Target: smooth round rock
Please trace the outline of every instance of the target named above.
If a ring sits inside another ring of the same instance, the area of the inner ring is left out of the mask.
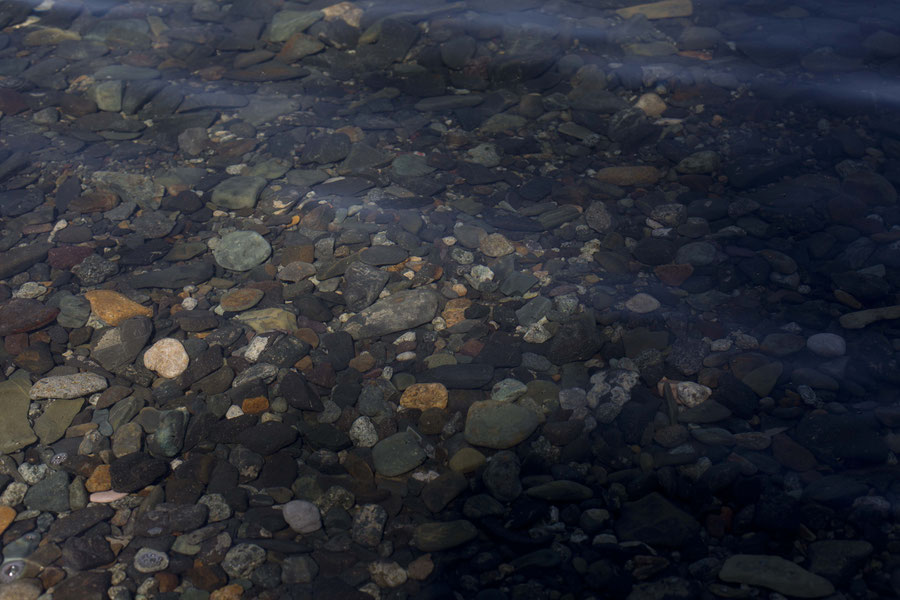
[[[164,378],[175,378],[182,374],[187,368],[189,364],[189,357],[181,342],[173,338],[163,338],[152,345],[144,354],[144,366]]]
[[[253,231],[237,231],[226,234],[221,239],[212,254],[219,265],[227,269],[235,271],[247,271],[263,263],[271,255],[271,246],[260,234]]]
[[[477,537],[478,531],[472,523],[466,520],[457,520],[455,521],[424,523],[416,527],[413,537],[412,544],[420,550],[426,552],[435,552],[449,549],[463,544]]]
[[[808,349],[815,354],[822,357],[831,358],[843,356],[846,352],[846,342],[843,337],[832,333],[820,333],[812,335],[808,338],[806,344]]]
[[[166,569],[169,564],[169,557],[164,553],[148,547],[142,547],[135,555],[133,562],[135,569],[142,573],[154,573]]]
[[[282,513],[284,519],[294,532],[299,533],[306,534],[314,532],[320,529],[322,525],[320,512],[317,506],[311,502],[300,500],[294,500],[287,503],[283,506]]]
[[[498,449],[504,449],[512,447],[525,440],[538,427],[538,416],[533,410],[516,404],[489,400],[473,402],[468,411],[465,429],[465,437],[467,442],[474,445]]]
[[[374,446],[372,453],[373,462],[377,472],[388,477],[394,477],[412,470],[425,460],[426,455],[413,434],[403,431],[384,439]]]

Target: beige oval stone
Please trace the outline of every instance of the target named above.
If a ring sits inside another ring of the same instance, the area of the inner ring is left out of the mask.
[[[403,393],[400,399],[400,406],[404,408],[413,409],[425,410],[429,408],[437,408],[441,409],[446,408],[448,400],[448,392],[445,386],[439,383],[417,383],[409,386]]]
[[[641,96],[635,104],[635,107],[641,110],[647,115],[655,118],[661,116],[667,108],[667,106],[660,96],[654,93],[646,93]]]
[[[616,167],[609,167],[598,170],[594,177],[601,182],[623,186],[634,186],[653,185],[662,177],[662,173],[656,168],[651,166],[620,166]]]
[[[85,297],[89,302],[95,315],[106,323],[112,326],[117,326],[126,319],[137,316],[153,317],[153,310],[138,303],[117,292],[109,290],[93,290],[85,293]]]
[[[174,378],[179,376],[187,369],[189,362],[189,357],[181,342],[173,338],[162,338],[155,343],[144,353],[144,366],[164,378]]]

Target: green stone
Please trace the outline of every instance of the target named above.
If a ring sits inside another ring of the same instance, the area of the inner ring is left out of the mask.
[[[467,442],[474,445],[498,449],[504,449],[512,447],[524,441],[537,427],[539,423],[538,415],[532,410],[521,405],[489,400],[475,402],[470,406],[467,416],[465,430],[465,437]]]
[[[478,532],[475,526],[467,520],[458,520],[454,521],[425,523],[415,528],[412,544],[423,552],[433,552],[445,550],[456,547],[474,539]]]
[[[35,442],[37,438],[28,421],[28,408],[30,404],[29,392],[31,385],[30,378],[27,372],[20,370],[13,374],[9,379],[0,383],[0,413],[3,417],[0,421],[0,453],[10,453],[15,452]]]
[[[262,333],[270,331],[293,331],[297,329],[296,315],[284,309],[276,308],[268,308],[244,312],[234,318],[245,323],[252,328],[258,333]]]
[[[48,445],[62,438],[74,418],[82,408],[84,402],[82,398],[66,400],[62,399],[52,401],[35,423],[34,430],[43,445]]]
[[[212,190],[211,202],[216,205],[228,209],[254,208],[260,192],[266,184],[266,179],[262,177],[234,176],[221,182]]]
[[[400,432],[378,442],[372,449],[372,457],[375,469],[379,474],[389,477],[395,477],[412,470],[424,461],[426,456],[417,439],[411,432]]]
[[[295,33],[302,32],[324,17],[324,13],[319,10],[306,11],[286,10],[276,13],[272,19],[268,37],[269,41],[276,42],[283,42],[289,39]]]

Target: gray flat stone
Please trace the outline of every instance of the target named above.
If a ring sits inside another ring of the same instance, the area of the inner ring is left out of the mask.
[[[818,598],[828,596],[834,593],[834,587],[827,579],[809,572],[793,562],[779,556],[739,554],[728,558],[719,572],[719,577],[723,581],[764,587],[789,596],[803,598]]]
[[[45,409],[43,414],[36,420],[34,430],[43,445],[51,444],[62,438],[66,430],[83,405],[83,398],[64,400],[55,400]]]
[[[212,264],[205,262],[194,262],[182,265],[178,265],[157,271],[153,271],[131,276],[128,281],[129,285],[135,289],[150,288],[178,289],[190,285],[196,285],[210,279],[215,274],[215,268]]]
[[[356,340],[384,335],[413,328],[431,321],[434,317],[438,308],[438,296],[430,290],[418,289],[416,290],[403,290],[376,302],[353,317],[345,324],[344,329]]]
[[[427,456],[412,433],[406,432],[400,432],[382,440],[375,445],[372,450],[372,457],[376,472],[388,477],[398,476],[411,470],[423,462]]]

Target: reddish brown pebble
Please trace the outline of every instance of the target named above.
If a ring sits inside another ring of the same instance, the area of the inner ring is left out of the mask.
[[[266,411],[269,407],[269,402],[267,398],[263,396],[259,396],[257,397],[247,398],[242,401],[241,409],[246,414],[258,414]]]
[[[113,209],[119,202],[119,196],[111,191],[103,190],[101,191],[95,191],[86,193],[71,201],[68,206],[69,209],[77,212],[86,213],[103,212]]]
[[[258,303],[264,296],[264,291],[253,288],[240,288],[228,292],[221,298],[220,303],[223,311],[230,312],[239,312],[250,309]]]
[[[36,300],[30,299],[17,298],[8,301],[0,307],[0,337],[12,334],[29,332],[44,326],[54,321],[59,312],[58,308],[51,308]]]
[[[667,264],[665,265],[660,265],[654,268],[654,272],[657,276],[664,284],[677,287],[684,283],[693,273],[693,266],[689,264]]]
[[[82,261],[93,253],[93,249],[86,246],[60,246],[62,247],[52,248],[48,251],[48,262],[52,268],[63,270],[67,270],[81,263]]]

